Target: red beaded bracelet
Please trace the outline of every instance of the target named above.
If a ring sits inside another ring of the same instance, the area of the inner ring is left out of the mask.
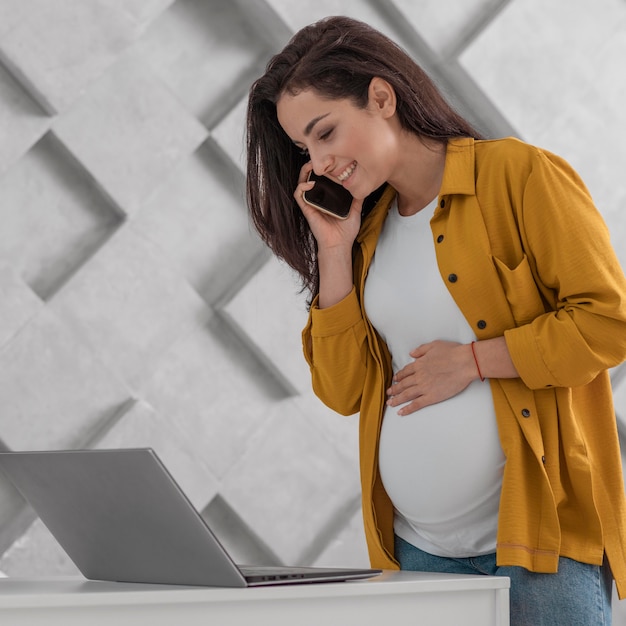
[[[484,381],[485,379],[482,374],[479,366],[474,347],[475,341],[471,341],[471,348],[478,374],[481,381]]]

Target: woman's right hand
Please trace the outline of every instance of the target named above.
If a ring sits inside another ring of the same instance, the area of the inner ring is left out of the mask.
[[[310,162],[302,167],[294,196],[308,223],[317,242],[318,252],[317,258],[319,273],[319,296],[317,304],[318,308],[327,308],[339,302],[349,294],[353,287],[352,264],[352,247],[361,227],[361,213],[363,201],[354,199],[348,217],[344,220],[333,217],[307,204],[303,197],[304,192],[313,188],[315,183],[307,181],[308,174],[314,168]]]
[[[362,200],[353,199],[349,215],[346,219],[340,219],[329,215],[307,204],[304,199],[304,193],[314,187],[315,182],[306,180],[313,168],[312,163],[308,162],[301,169],[297,187],[294,192],[294,198],[302,211],[317,242],[319,251],[330,249],[339,249],[343,248],[351,252],[353,243],[358,235],[361,223]]]

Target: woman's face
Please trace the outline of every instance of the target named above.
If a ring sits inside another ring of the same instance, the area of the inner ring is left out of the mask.
[[[373,79],[370,85],[370,98],[366,109],[359,108],[350,99],[330,99],[322,97],[313,89],[302,90],[295,95],[284,93],[277,102],[277,113],[279,122],[286,133],[298,148],[308,153],[316,174],[323,175],[343,185],[355,198],[362,199],[390,179],[398,154],[398,125],[395,113],[395,99],[393,91],[383,79]]]

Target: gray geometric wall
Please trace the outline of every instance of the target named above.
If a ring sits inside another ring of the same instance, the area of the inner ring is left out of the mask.
[[[244,201],[244,115],[248,85],[298,28],[328,14],[345,14],[365,20],[400,42],[431,74],[454,104],[488,136],[515,135],[565,156],[583,176],[608,223],[622,263],[626,266],[626,73],[626,2],[622,0],[248,0],[0,0],[0,446],[9,449],[153,446],[238,560],[281,563],[363,565],[367,563],[360,521],[355,418],[337,417],[313,397],[298,338],[306,317],[305,300],[293,275],[269,256],[250,227]],[[74,572],[73,566],[13,487],[1,480],[0,491],[0,570],[10,576]],[[626,434],[626,376],[622,367],[613,371],[620,428]]]

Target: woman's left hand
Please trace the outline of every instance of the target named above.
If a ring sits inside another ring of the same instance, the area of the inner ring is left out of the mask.
[[[398,411],[398,415],[407,415],[427,406],[446,400],[461,392],[478,376],[470,344],[463,344],[455,342],[437,340],[418,347],[409,354],[415,360],[396,373],[393,379],[393,385],[387,390],[389,407],[408,403]]]

